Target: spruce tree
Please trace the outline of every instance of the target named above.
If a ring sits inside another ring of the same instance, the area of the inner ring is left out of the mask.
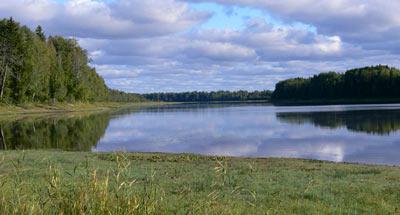
[[[39,24],[35,30],[35,32],[39,39],[43,41],[46,41],[46,37],[43,31],[41,26]]]

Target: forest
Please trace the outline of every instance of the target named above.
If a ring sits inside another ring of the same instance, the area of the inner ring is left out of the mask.
[[[50,102],[69,102],[124,101],[135,102],[145,100],[136,94],[131,94],[109,89],[106,85],[103,79],[90,64],[90,59],[86,50],[80,47],[78,43],[75,39],[69,39],[58,36],[48,36],[47,38],[40,25],[33,32],[27,26],[22,26],[11,18],[0,20],[0,102],[5,103],[14,104],[28,102],[35,102],[39,103]]]
[[[349,70],[343,74],[334,72],[322,73],[309,78],[297,78],[285,80],[278,83],[272,96],[272,101],[289,100],[320,100],[349,99],[353,100],[362,99],[389,99],[400,98],[400,70],[382,65],[360,68]]]
[[[143,94],[142,96],[147,99],[152,101],[173,102],[202,102],[225,101],[266,101],[270,100],[272,93],[271,91],[266,90],[264,91],[255,91],[251,92],[245,91],[223,91],[201,92],[196,91],[194,92],[168,93],[157,93]]]

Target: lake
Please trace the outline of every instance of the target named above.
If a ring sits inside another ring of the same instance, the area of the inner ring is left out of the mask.
[[[235,104],[182,104],[137,108],[95,114],[81,113],[63,115],[25,116],[14,119],[0,119],[0,149],[6,150],[19,149],[56,149],[78,151],[111,152],[116,151],[139,152],[196,153],[196,154],[250,157],[277,157],[315,159],[339,162],[351,162],[400,165],[400,104],[382,105],[345,105],[323,106],[297,106],[283,107],[266,104],[249,103],[243,104]]]

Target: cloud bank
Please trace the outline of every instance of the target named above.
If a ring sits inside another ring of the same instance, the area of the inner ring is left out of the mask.
[[[191,0],[186,1],[170,0],[157,1],[119,0],[112,1],[74,0],[57,1],[53,0],[1,0],[0,5],[0,14],[4,17],[13,16],[23,24],[33,27],[40,23],[48,33],[77,38],[82,46],[88,50],[97,69],[111,87],[133,92],[178,91],[199,90],[250,90],[273,89],[276,82],[286,78],[298,76],[309,76],[319,72],[332,70],[343,71],[349,68],[377,64],[388,64],[392,66],[399,66],[399,51],[400,17],[396,10],[400,4],[394,1],[362,0],[349,1],[339,0],[281,0],[215,0],[211,1]],[[203,27],[218,15],[213,5],[225,7],[227,17],[241,16],[231,20],[241,20],[240,28],[224,27],[225,22],[214,28]],[[194,6],[208,2],[206,7],[201,10]],[[248,13],[243,17],[244,8]]]

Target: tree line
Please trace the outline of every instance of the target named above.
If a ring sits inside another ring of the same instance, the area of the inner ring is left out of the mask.
[[[385,99],[400,98],[400,70],[382,65],[360,68],[349,70],[343,74],[334,72],[322,73],[309,78],[297,78],[285,80],[278,83],[272,96],[272,101],[287,100],[308,100],[343,99]]]
[[[256,91],[252,92],[244,91],[224,91],[200,92],[196,91],[192,92],[170,93],[157,93],[141,94],[144,98],[152,101],[173,102],[202,102],[225,101],[250,101],[265,100],[269,100],[271,96],[272,92],[266,90],[264,91]]]
[[[75,39],[69,39],[58,36],[54,36],[46,37],[40,25],[33,32],[27,26],[22,26],[11,18],[0,20],[0,102],[5,103],[44,102],[70,102],[81,101],[85,102],[106,101],[127,101],[131,102],[136,101],[143,100],[143,98],[136,94],[123,93],[116,90],[112,90],[107,87],[103,79],[90,64],[90,60],[87,51],[80,47],[78,43]]]
[[[142,95],[134,93],[129,93],[118,90],[112,89],[110,89],[109,92],[108,101],[117,102],[143,102],[148,101]]]

